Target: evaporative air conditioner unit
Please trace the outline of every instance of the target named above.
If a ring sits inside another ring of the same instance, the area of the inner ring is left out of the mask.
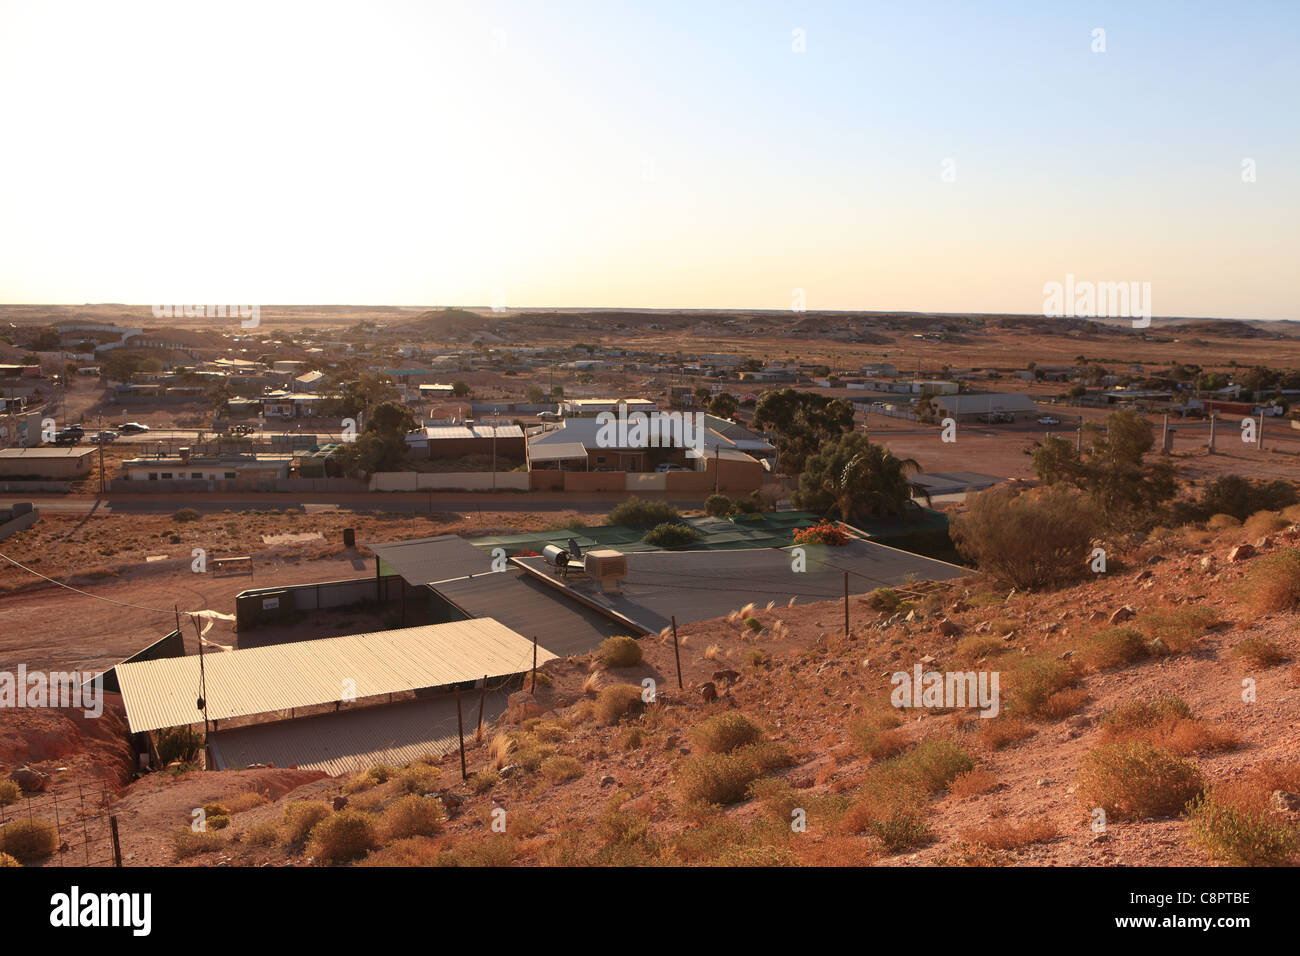
[[[588,551],[584,557],[584,568],[587,575],[596,581],[601,588],[616,587],[619,580],[627,577],[627,557],[617,550],[606,549]]]

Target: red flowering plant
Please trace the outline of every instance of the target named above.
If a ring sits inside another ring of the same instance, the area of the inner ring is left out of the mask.
[[[800,545],[825,545],[840,547],[847,545],[850,540],[850,535],[838,526],[828,521],[824,520],[809,528],[797,529],[793,535],[794,543]]]

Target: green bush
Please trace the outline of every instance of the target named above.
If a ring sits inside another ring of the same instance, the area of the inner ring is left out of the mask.
[[[1186,816],[1193,839],[1215,858],[1231,864],[1248,866],[1288,864],[1300,848],[1300,832],[1295,825],[1277,818],[1266,810],[1255,810],[1217,803],[1213,791],[1197,798],[1188,808]]]
[[[704,502],[704,510],[707,515],[718,517],[726,516],[732,511],[733,507],[731,499],[725,495],[719,494],[714,494],[707,497]]]
[[[680,520],[680,514],[675,507],[665,501],[649,501],[633,496],[615,507],[608,516],[608,524],[615,525],[650,526],[668,522],[674,522]]]
[[[702,533],[691,526],[679,523],[661,523],[647,533],[642,540],[646,543],[665,548],[683,547],[699,540],[703,537]]]
[[[603,640],[599,646],[598,653],[599,660],[608,667],[630,667],[639,664],[643,658],[643,653],[641,645],[635,638],[627,636],[612,636]]]
[[[155,733],[155,743],[162,765],[167,766],[177,761],[186,764],[195,762],[203,748],[203,739],[201,734],[189,727],[162,728]]]

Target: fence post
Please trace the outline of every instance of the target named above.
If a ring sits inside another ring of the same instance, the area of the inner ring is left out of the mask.
[[[677,628],[674,614],[671,619],[676,666],[679,689],[683,689],[683,685],[681,669],[679,648],[678,643]]]
[[[459,743],[462,772],[462,779],[466,780],[468,776],[467,771],[463,729],[463,723],[461,705],[461,694],[459,685],[456,690],[456,699]]]
[[[120,868],[122,865],[122,859],[118,823],[118,819],[116,815],[110,815],[109,820],[113,851],[113,865]]]
[[[849,575],[847,571],[844,572],[844,633],[847,638],[850,633],[849,587]]]

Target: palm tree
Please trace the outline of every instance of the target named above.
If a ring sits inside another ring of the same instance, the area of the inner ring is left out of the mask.
[[[853,455],[837,475],[832,473],[822,482],[822,489],[831,495],[833,501],[832,510],[838,512],[841,520],[851,524],[855,519],[884,517],[904,513],[907,504],[914,495],[921,495],[929,505],[930,497],[924,486],[910,480],[907,475],[921,471],[919,463],[911,458],[899,459],[883,446],[867,443],[865,449]]]

